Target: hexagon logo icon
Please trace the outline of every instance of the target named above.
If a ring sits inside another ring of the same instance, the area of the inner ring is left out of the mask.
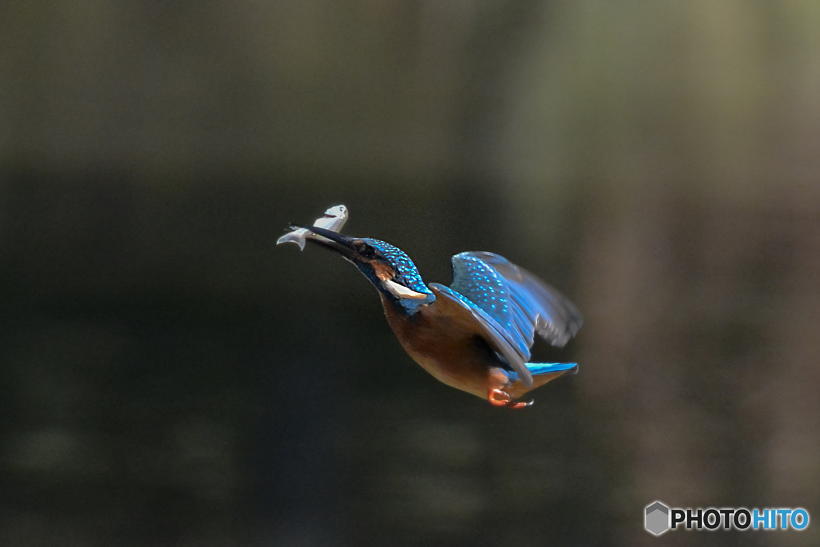
[[[645,507],[644,516],[644,526],[647,532],[655,536],[659,536],[670,530],[670,507],[660,501],[656,500]]]

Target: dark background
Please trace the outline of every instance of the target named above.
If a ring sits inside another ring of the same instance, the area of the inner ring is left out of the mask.
[[[12,546],[81,545],[517,545],[818,545],[817,523],[806,532],[674,533],[655,539],[642,531],[642,507],[656,498],[680,506],[803,506],[820,519],[820,290],[820,4],[815,2],[527,1],[120,2],[86,0],[48,4],[10,1],[0,3],[0,436],[0,544]],[[581,373],[541,388],[530,411],[506,412],[435,382],[403,354],[384,321],[375,292],[347,263],[317,250],[272,246],[289,221],[309,222],[335,202],[351,207],[347,233],[390,240],[411,254],[427,281],[450,281],[449,255],[464,250],[495,250],[541,275],[575,299],[587,325],[565,350],[538,347],[536,358],[581,361]]]

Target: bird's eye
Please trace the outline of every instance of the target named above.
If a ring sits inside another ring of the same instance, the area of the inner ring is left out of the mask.
[[[356,252],[361,256],[365,258],[375,258],[375,250],[371,246],[360,240],[358,240],[353,242],[353,247]]]

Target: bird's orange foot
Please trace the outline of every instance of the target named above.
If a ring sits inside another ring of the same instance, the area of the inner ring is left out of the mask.
[[[527,408],[533,404],[534,400],[531,399],[527,401],[513,401],[510,394],[500,389],[490,389],[488,392],[488,401],[491,405],[499,407],[505,407],[515,409]]]

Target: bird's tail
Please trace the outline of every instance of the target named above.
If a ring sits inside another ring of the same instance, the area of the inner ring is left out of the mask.
[[[569,374],[576,374],[579,368],[577,363],[526,363],[525,365],[532,375],[535,376],[552,373],[565,371]]]

